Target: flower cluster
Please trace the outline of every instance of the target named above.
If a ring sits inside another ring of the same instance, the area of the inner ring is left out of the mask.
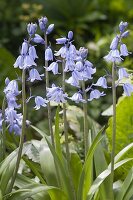
[[[129,33],[128,29],[127,31],[126,29],[128,25],[128,23],[126,22],[120,22],[119,27],[119,34],[115,36],[115,37],[112,41],[110,47],[110,52],[103,58],[108,62],[110,62],[114,64],[118,75],[118,84],[116,85],[122,85],[123,87],[124,92],[126,96],[130,96],[133,91],[133,86],[129,81],[130,74],[127,73],[127,70],[119,65],[118,67],[118,63],[119,64],[124,60],[122,59],[130,54],[130,53],[127,48],[126,44],[123,43],[123,39],[127,37],[128,37]]]
[[[21,106],[17,104],[16,99],[17,101],[17,96],[21,93],[18,89],[18,84],[16,80],[14,80],[10,81],[7,77],[5,81],[6,86],[4,90],[5,95],[7,104],[7,108],[5,110],[5,114],[4,119],[7,124],[9,127],[9,132],[13,132],[18,135],[20,135],[21,131],[22,121],[22,117],[23,117],[21,113],[17,113],[17,110],[15,109],[19,109]]]

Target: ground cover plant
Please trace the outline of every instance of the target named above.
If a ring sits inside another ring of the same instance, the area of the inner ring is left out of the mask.
[[[103,58],[108,69],[104,74],[95,82],[93,78],[95,75],[97,67],[88,58],[88,49],[81,47],[77,49],[74,43],[74,34],[72,30],[56,39],[56,49],[53,49],[52,42],[48,39],[55,27],[55,24],[49,24],[47,17],[41,17],[37,23],[29,23],[27,26],[27,36],[22,43],[19,55],[14,64],[14,68],[20,71],[16,75],[16,79],[11,81],[9,76],[5,79],[4,96],[0,117],[0,199],[8,199],[12,200],[19,199],[42,199],[83,200],[129,200],[133,198],[133,185],[132,152],[133,142],[128,143],[116,153],[118,125],[122,126],[118,120],[117,107],[121,107],[127,101],[131,101],[133,89],[132,80],[132,74],[124,67],[124,59],[132,53],[128,51],[125,40],[129,36],[128,23],[121,21],[118,26],[117,32],[110,45],[110,51]],[[111,117],[108,126],[101,127],[95,121],[88,117],[88,111],[90,102],[97,101],[105,96],[108,90],[112,95],[112,107],[103,113],[111,112]],[[49,133],[42,130],[35,126],[28,119],[28,115],[32,112],[37,113],[41,108],[45,114],[44,121],[48,118]],[[117,89],[118,85],[123,88],[123,97],[119,100],[117,105],[116,99]],[[43,81],[42,89],[34,93],[33,83]],[[38,59],[43,59],[43,66],[39,66]],[[27,109],[29,104],[34,105],[31,110]],[[127,132],[130,128],[128,123],[125,123]],[[42,37],[37,33],[38,29],[42,31]],[[32,138],[32,133],[36,134],[36,138]],[[75,131],[78,125],[78,132]],[[130,115],[129,121],[132,120]]]

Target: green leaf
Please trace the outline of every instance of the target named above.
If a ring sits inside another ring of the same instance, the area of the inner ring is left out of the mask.
[[[57,155],[54,149],[48,140],[46,139],[47,142],[53,156],[57,166],[59,170],[60,182],[64,191],[67,196],[68,199],[73,200],[73,194],[69,191],[71,191],[70,185],[68,177],[69,177],[68,174],[67,168],[64,163],[63,165],[62,162]]]
[[[104,126],[99,132],[95,138],[87,154],[87,156],[83,167],[82,172],[80,176],[79,186],[78,187],[77,200],[86,199],[87,195],[87,193],[90,187],[91,187],[92,177],[93,173],[92,175],[92,167],[93,155],[95,150],[100,142],[103,138],[103,135],[101,135],[103,132],[105,128]]]
[[[42,139],[41,143],[40,152],[40,160],[41,168],[45,178],[48,185],[57,186],[58,184],[56,176],[56,172],[55,165],[54,161],[53,156],[45,140],[46,139]]]
[[[99,144],[96,149],[94,153],[94,161],[95,169],[96,177],[106,169],[107,169],[108,166],[106,160],[104,152],[104,148],[103,148],[102,144]],[[99,198],[103,200],[112,199],[113,192],[111,186],[110,176],[107,178],[106,179],[101,186],[100,185],[99,191],[96,196],[95,199]],[[93,125],[93,130],[92,135],[96,136],[96,133],[98,129],[94,126]]]
[[[92,185],[88,193],[87,200],[91,200],[94,194],[99,188],[100,186],[103,182],[111,173],[111,171],[109,167],[108,169],[104,170],[95,180]],[[119,162],[114,165],[114,170],[115,170],[126,163],[132,160],[133,160],[132,158],[127,158],[129,159],[125,159]]]
[[[133,185],[133,169],[132,167],[128,174],[122,185],[122,186],[119,191],[115,199],[116,200],[125,200],[125,197],[124,197],[127,193],[129,188],[130,188],[131,185]],[[132,190],[133,192],[133,187]],[[132,194],[133,196],[133,193]]]
[[[58,200],[60,198],[62,200],[67,200],[65,195],[63,191],[58,188],[50,186],[46,186],[39,184],[33,184],[25,186],[28,188],[29,186],[29,189],[25,189],[25,188],[17,190],[16,192],[13,192],[8,195],[7,196],[9,200],[25,200],[25,199],[33,196],[38,194],[39,195],[40,193],[40,196],[42,192],[50,192],[51,198],[53,200]]]
[[[70,163],[72,175],[72,179],[74,183],[74,186],[77,194],[77,192],[79,183],[81,171],[82,171],[82,163],[80,158],[77,153],[71,153],[71,158]]]
[[[133,131],[132,133],[133,127],[133,105],[132,107],[133,101],[133,95],[129,97],[121,97],[118,102],[116,112],[116,143],[116,154],[121,151],[124,147],[132,143],[133,141]],[[115,176],[117,176],[116,180],[117,179],[125,179],[125,176],[126,178],[128,172],[132,166],[133,162],[129,162],[126,166],[123,166],[116,171]],[[109,121],[109,126],[106,131],[109,139],[110,148],[111,147],[112,141],[112,116]],[[127,157],[132,157],[133,153],[133,149],[131,149],[126,156]]]

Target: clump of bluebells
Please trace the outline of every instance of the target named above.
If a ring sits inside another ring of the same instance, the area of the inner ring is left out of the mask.
[[[86,48],[82,47],[77,50],[73,43],[74,41],[73,32],[71,31],[68,32],[67,37],[63,37],[56,39],[56,44],[61,46],[60,50],[53,52],[50,45],[46,44],[46,37],[42,37],[36,33],[38,25],[35,23],[29,23],[27,26],[27,30],[29,37],[23,41],[21,48],[20,53],[14,64],[14,68],[19,68],[26,71],[29,75],[26,81],[34,82],[35,81],[42,81],[44,78],[44,74],[39,74],[37,67],[37,60],[38,58],[36,50],[36,45],[40,44],[45,46],[44,58],[47,62],[49,66],[44,66],[47,72],[53,71],[52,74],[61,76],[60,69],[62,64],[62,73],[68,74],[71,76],[67,79],[65,75],[65,84],[69,84],[74,87],[78,90],[70,97],[62,86],[63,85],[56,86],[56,83],[51,83],[51,87],[46,87],[46,96],[32,96],[35,100],[35,105],[34,107],[37,111],[41,106],[46,107],[48,102],[53,101],[57,103],[66,103],[69,99],[77,103],[86,103],[94,99],[98,99],[106,94],[104,90],[108,88],[107,84],[106,75],[98,79],[96,83],[93,83],[93,76],[96,72],[96,67],[87,59],[88,55],[88,51]],[[126,31],[128,24],[127,22],[121,22],[119,25],[119,34],[115,36],[110,46],[110,52],[104,58],[107,62],[116,63],[116,67],[118,78],[117,85],[122,85],[125,93],[129,97],[133,91],[133,85],[128,82],[121,82],[126,77],[128,81],[130,76],[127,72],[126,69],[120,66],[120,63],[124,60],[122,59],[130,54],[127,49],[126,45],[123,43],[123,39],[129,35],[129,31]],[[18,80],[14,80],[10,81],[8,78],[5,80],[6,86],[4,91],[7,103],[7,107],[5,111],[5,115],[4,120],[9,126],[9,131],[12,132],[13,131],[17,134],[21,134],[21,130],[22,122],[23,115],[17,111],[22,107],[16,103],[17,97],[21,95],[21,91],[18,90]],[[39,26],[44,35],[47,36],[52,32],[54,28],[54,24],[48,25],[48,21],[47,17],[43,17],[38,20]],[[0,127],[2,127],[2,115],[1,113]],[[88,86],[88,80],[92,82]],[[102,87],[102,91],[98,88]],[[87,94],[85,99],[84,94]],[[85,86],[83,89],[83,85]]]

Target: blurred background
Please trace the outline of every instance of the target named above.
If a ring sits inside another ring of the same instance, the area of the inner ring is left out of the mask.
[[[26,1],[22,0],[0,0],[0,71],[0,104],[2,101],[4,82],[5,78],[16,79],[17,75],[19,75],[19,70],[14,70],[13,65],[15,60],[19,54],[19,49],[24,38],[27,37],[26,25],[30,22],[37,22],[41,16],[47,16],[49,20],[49,23],[55,23],[55,29],[49,39],[51,39],[53,49],[57,49],[55,43],[55,39],[62,36],[66,36],[68,31],[71,30],[74,32],[74,43],[77,48],[84,46],[89,49],[89,54],[88,58],[94,65],[98,69],[94,79],[96,79],[111,69],[103,60],[103,58],[109,50],[109,46],[114,34],[118,32],[118,26],[121,21],[126,21],[129,23],[130,37],[124,40],[126,41],[129,51],[133,51],[133,1],[131,0],[93,0],[30,0]],[[94,101],[89,104],[89,113],[90,117],[102,125],[107,122],[108,118],[104,117],[101,117],[101,113],[109,107],[112,103],[111,94],[111,90],[109,90],[106,96],[97,101]],[[44,117],[44,110],[40,111],[34,111],[30,112],[28,117],[35,125],[39,123],[40,124]],[[129,69],[133,69],[133,57],[131,53],[130,58],[126,58],[123,66]],[[44,83],[38,82],[31,86],[33,87],[35,92],[40,90],[40,94],[43,94]],[[43,49],[39,48],[38,54],[43,55]],[[121,87],[118,91],[118,97],[122,95]],[[40,60],[39,66],[43,65]],[[44,126],[47,127],[47,120]],[[50,79],[53,79],[52,75]],[[28,108],[30,110],[30,104]]]

